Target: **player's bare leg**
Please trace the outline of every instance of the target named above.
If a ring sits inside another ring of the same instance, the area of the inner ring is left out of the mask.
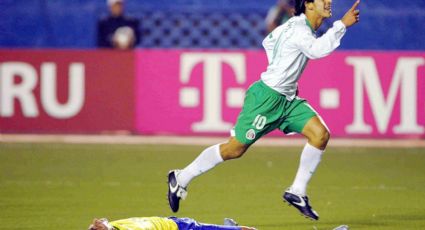
[[[205,149],[194,161],[185,168],[178,173],[177,178],[180,185],[187,187],[191,180],[213,168],[224,161],[241,157],[245,153],[249,146],[241,143],[232,136],[227,142],[219,144],[214,145]]]
[[[330,137],[328,129],[323,121],[319,116],[315,116],[308,121],[303,130],[302,133],[308,140],[308,142],[305,146],[302,152],[299,167],[294,181],[291,187],[285,192],[283,197],[285,201],[297,208],[303,215],[314,220],[318,220],[319,216],[311,207],[309,203],[309,200],[306,194],[306,190],[308,183],[315,171],[321,159],[321,157],[326,147]]]
[[[223,159],[224,160],[229,160],[238,158],[242,156],[246,151],[249,147],[249,145],[247,145],[243,144],[233,137],[231,137],[227,142],[220,145],[220,152]]]
[[[326,125],[323,120],[319,116],[315,116],[308,121],[303,130],[302,133],[308,140],[308,143],[318,149],[323,150],[325,149],[330,138],[330,134],[328,129]]]

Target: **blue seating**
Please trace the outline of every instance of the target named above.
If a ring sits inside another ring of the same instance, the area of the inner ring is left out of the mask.
[[[264,18],[270,6],[274,4],[276,0],[212,0],[126,0],[126,9],[129,14],[141,19],[142,40],[138,47],[157,48],[261,48],[261,42],[266,34]],[[0,47],[72,48],[95,48],[96,24],[99,17],[107,13],[106,0],[76,0],[72,1],[62,0],[53,1],[41,0],[1,0],[0,5],[2,12],[2,20],[0,20]],[[345,49],[418,50],[425,50],[425,33],[422,29],[425,22],[425,0],[412,0],[407,3],[397,0],[386,1],[362,1],[360,8],[361,12],[361,23],[351,28],[343,40],[341,48]],[[354,1],[334,0],[334,20],[340,18]]]
[[[174,12],[168,11],[143,12],[142,17],[143,39],[140,47],[172,47],[195,48],[209,48],[213,47],[226,48],[252,48],[259,47],[265,34],[265,26],[264,21],[265,13],[232,12],[192,12],[186,11]]]

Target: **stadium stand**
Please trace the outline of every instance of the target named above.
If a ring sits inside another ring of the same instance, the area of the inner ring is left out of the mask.
[[[255,1],[251,0],[178,0],[174,1],[162,0],[127,0],[126,8],[128,13],[140,19],[142,30],[142,41],[139,47],[150,48],[168,48],[172,47],[187,48],[260,48],[262,40],[266,33],[264,19],[268,8],[276,2],[272,0]],[[95,0],[91,1],[81,0],[70,1],[60,0],[56,1],[40,0],[5,0],[0,2],[3,17],[0,23],[0,47],[35,48],[95,48],[96,20],[107,12],[105,0]],[[385,2],[379,1],[363,1],[360,8],[362,12],[361,21],[344,39],[341,49],[407,50],[425,50],[425,33],[422,29],[425,24],[425,0],[413,0],[406,4],[402,1],[390,0]],[[336,1],[334,3],[334,19],[339,18],[352,3],[351,1]]]

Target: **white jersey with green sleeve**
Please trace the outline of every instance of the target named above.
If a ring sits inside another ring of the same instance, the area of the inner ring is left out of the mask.
[[[316,59],[324,57],[328,55],[340,45],[340,41],[346,31],[345,25],[339,20],[333,23],[333,27],[317,39],[315,33],[305,15],[301,14],[290,19],[284,24],[278,27],[269,34],[263,41],[263,46],[265,49],[269,63],[266,71],[261,74],[261,80],[268,86],[280,93],[286,96],[289,101],[293,100],[296,96],[298,86],[297,83],[309,59]]]

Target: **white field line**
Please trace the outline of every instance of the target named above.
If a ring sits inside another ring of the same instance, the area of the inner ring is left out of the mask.
[[[199,145],[206,146],[227,141],[227,137],[210,137],[178,136],[151,136],[129,135],[48,135],[26,134],[0,134],[0,143],[52,143],[87,144],[162,144],[185,145]],[[416,147],[425,149],[425,140],[417,139],[348,139],[332,138],[328,146],[337,147],[384,147],[391,148],[395,147],[410,148]],[[255,143],[256,146],[303,146],[306,141],[304,138],[284,137],[265,137]]]

